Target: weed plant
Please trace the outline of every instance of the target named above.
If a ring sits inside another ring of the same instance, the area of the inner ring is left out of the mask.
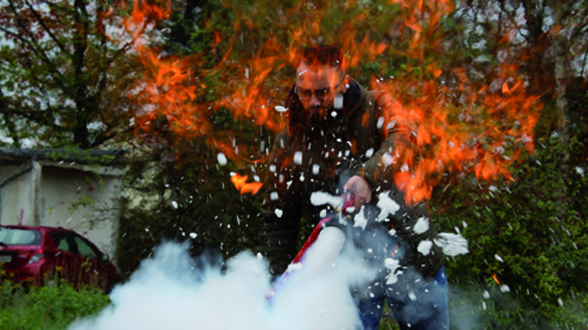
[[[76,319],[92,315],[97,313],[110,303],[110,298],[100,290],[89,288],[76,290],[69,284],[63,283],[58,287],[29,288],[6,286],[0,288],[0,324],[2,330],[9,330],[64,329]]]

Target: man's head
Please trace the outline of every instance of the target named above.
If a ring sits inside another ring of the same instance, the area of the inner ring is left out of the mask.
[[[349,80],[345,73],[343,66],[343,55],[340,49],[333,46],[321,45],[306,47],[304,50],[300,62],[297,69],[296,86],[296,92],[300,100],[309,119],[322,121],[328,120],[328,116],[332,115],[327,111],[341,106],[343,94],[347,91]]]

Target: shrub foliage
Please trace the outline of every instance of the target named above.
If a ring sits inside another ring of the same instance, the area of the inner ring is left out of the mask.
[[[76,319],[95,314],[111,302],[109,297],[100,290],[94,289],[86,289],[76,290],[71,286],[65,283],[57,287],[30,288],[30,293],[23,288],[3,287],[0,291],[0,322],[1,328],[6,330],[27,329],[33,330],[40,329],[64,329]]]
[[[448,260],[446,266],[453,289],[451,294],[452,320],[457,328],[467,318],[478,328],[510,329],[515,328],[538,328],[545,329],[570,327],[581,328],[587,324],[588,319],[586,315],[588,271],[585,261],[588,257],[588,229],[585,210],[588,200],[588,177],[583,174],[582,168],[570,163],[568,156],[584,146],[573,139],[568,148],[558,136],[539,140],[536,154],[528,157],[526,162],[513,169],[516,182],[480,182],[470,176],[454,183],[454,187],[443,191],[439,190],[433,199],[440,231],[460,231],[469,241],[469,254]]]

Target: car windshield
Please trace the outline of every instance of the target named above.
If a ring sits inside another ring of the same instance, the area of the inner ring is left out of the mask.
[[[0,242],[7,246],[24,245],[22,246],[31,245],[40,245],[42,236],[40,231],[37,230],[19,229],[2,227],[0,231]]]

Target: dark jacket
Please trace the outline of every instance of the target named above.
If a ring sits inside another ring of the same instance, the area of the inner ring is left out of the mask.
[[[416,234],[413,229],[418,219],[429,215],[426,206],[422,203],[412,207],[406,207],[403,196],[393,182],[392,167],[382,166],[382,157],[394,144],[396,136],[393,131],[385,135],[384,128],[378,129],[379,108],[375,92],[366,92],[356,81],[352,81],[344,98],[344,104],[332,121],[321,127],[310,127],[302,115],[303,106],[292,88],[288,94],[286,104],[288,111],[289,127],[277,136],[270,154],[268,175],[266,181],[267,193],[266,197],[267,215],[261,220],[260,237],[260,251],[268,258],[273,274],[283,273],[297,252],[301,218],[315,225],[329,210],[329,206],[313,206],[309,199],[313,192],[322,191],[338,196],[343,193],[342,187],[351,176],[361,174],[373,187],[371,204],[376,205],[379,193],[390,190],[390,197],[400,206],[400,210],[380,224],[395,229],[399,238],[403,240],[412,252],[407,254],[406,264],[414,266],[425,277],[432,277],[441,269],[444,257],[441,248],[433,244],[431,252],[426,256],[416,251],[420,241],[436,239],[436,230],[431,222],[427,231]]]

